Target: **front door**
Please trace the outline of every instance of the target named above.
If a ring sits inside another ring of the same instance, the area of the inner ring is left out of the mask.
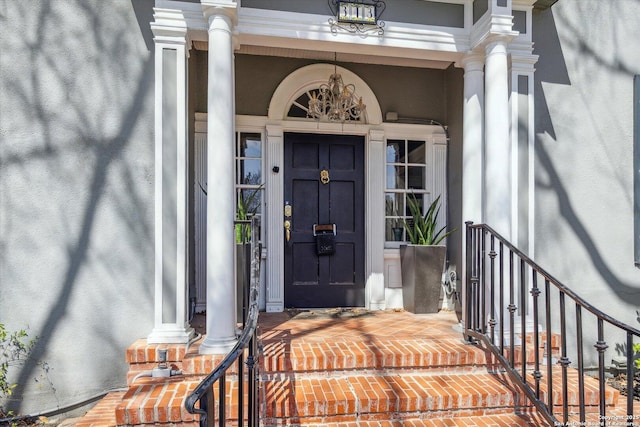
[[[364,305],[364,137],[356,136],[286,133],[284,140],[284,189],[285,211],[284,220],[290,223],[289,234],[285,229],[285,306],[298,308],[325,307],[360,307]],[[321,237],[323,245],[319,249],[317,241]]]

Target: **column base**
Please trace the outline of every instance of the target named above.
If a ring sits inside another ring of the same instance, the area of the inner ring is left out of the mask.
[[[371,272],[366,282],[365,287],[366,303],[365,301],[366,308],[373,311],[378,310],[384,310],[386,305],[385,302],[385,294],[384,277],[383,273],[379,273]]]
[[[284,304],[281,302],[277,302],[275,303],[266,303],[266,312],[283,312],[284,310]]]
[[[382,302],[370,302],[369,305],[368,309],[371,311],[378,311],[385,310],[386,308],[386,304],[383,300]]]
[[[230,352],[237,343],[237,337],[233,336],[228,338],[212,338],[206,337],[202,343],[199,348],[199,354],[226,354]]]
[[[159,327],[154,328],[148,337],[147,340],[149,344],[167,344],[171,343],[180,344],[186,344],[195,336],[195,330],[190,327],[185,328],[174,325],[164,325]]]

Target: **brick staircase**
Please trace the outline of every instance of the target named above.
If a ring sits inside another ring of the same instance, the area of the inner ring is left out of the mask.
[[[535,426],[546,425],[524,396],[491,361],[487,352],[476,346],[463,343],[461,333],[455,330],[457,320],[454,314],[418,315],[402,312],[385,311],[381,312],[327,310],[320,312],[301,313],[291,319],[288,313],[262,313],[260,320],[261,345],[260,419],[263,426],[297,425],[304,426]],[[155,425],[197,425],[195,417],[184,410],[184,400],[202,378],[220,361],[220,357],[198,355],[198,342],[186,351],[183,345],[147,345],[145,340],[139,340],[127,350],[127,360],[130,364],[128,391],[110,394],[78,422],[76,426]],[[168,379],[135,377],[157,365],[157,348],[168,348],[168,363],[183,371],[183,375]],[[598,402],[597,383],[587,378],[588,410],[597,419]],[[608,414],[624,413],[624,406],[617,391],[610,389],[607,393]],[[237,415],[237,402],[231,397],[227,402],[227,414]],[[554,384],[554,403],[561,404],[561,389]],[[227,378],[227,391],[237,388],[237,379]],[[569,405],[577,404],[575,393],[569,393]],[[543,381],[541,391],[548,390]]]
[[[485,352],[477,347],[463,343],[461,334],[454,331],[455,317],[447,314],[424,316],[414,316],[408,313],[364,313],[343,319],[328,319],[299,316],[278,325],[263,325],[264,364],[262,371],[262,424],[266,426],[289,425],[321,426],[376,425],[418,425],[422,426],[451,425],[501,425],[518,426],[541,425],[539,419],[504,375],[493,373]]]

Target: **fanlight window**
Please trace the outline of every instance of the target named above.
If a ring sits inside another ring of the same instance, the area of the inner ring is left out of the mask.
[[[353,85],[344,85],[339,74],[331,77],[338,76],[334,79],[330,79],[330,84],[324,84],[317,88],[308,90],[303,93],[296,99],[292,103],[287,114],[288,118],[308,119],[312,119],[324,122],[366,122],[366,108],[362,101],[362,97],[357,97],[354,92]]]

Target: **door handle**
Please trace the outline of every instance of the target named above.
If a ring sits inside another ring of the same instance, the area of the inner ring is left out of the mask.
[[[291,241],[290,240],[291,228],[291,223],[289,220],[285,220],[284,222],[285,236],[287,242]]]

